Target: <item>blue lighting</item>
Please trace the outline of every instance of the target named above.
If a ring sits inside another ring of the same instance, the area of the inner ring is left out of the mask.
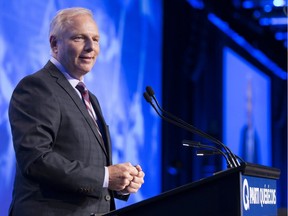
[[[275,39],[278,40],[282,40],[286,39],[286,33],[284,32],[276,32],[275,35]]]
[[[271,18],[263,18],[259,20],[259,24],[263,26],[267,26],[271,24],[270,19]]]
[[[259,20],[259,24],[263,26],[274,25],[286,25],[288,24],[287,19],[286,17],[274,17],[270,18],[262,18]]]
[[[251,1],[245,1],[242,3],[242,7],[246,9],[250,9],[254,7],[254,3]]]
[[[254,17],[258,19],[259,17],[260,19],[261,14],[259,10],[255,10],[253,13]]]
[[[276,7],[280,7],[285,6],[286,2],[285,0],[274,0],[273,3],[274,6]]]
[[[270,59],[262,52],[259,50],[255,48],[236,32],[229,27],[228,23],[222,20],[214,14],[209,12],[208,16],[208,20],[221,30],[239,45],[249,53],[263,65],[266,67],[277,76],[284,80],[287,80],[287,72],[282,69]]]
[[[272,11],[272,6],[270,5],[266,5],[263,7],[264,11],[268,13]]]
[[[203,9],[205,6],[203,0],[187,0],[193,8],[198,9]]]
[[[170,166],[167,170],[170,175],[174,175],[173,176],[178,174],[178,170],[174,167]]]

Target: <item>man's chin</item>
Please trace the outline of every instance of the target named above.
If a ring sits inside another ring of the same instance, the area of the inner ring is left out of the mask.
[[[90,67],[82,67],[78,69],[82,72],[83,76],[84,75],[91,71],[93,67],[89,66]]]

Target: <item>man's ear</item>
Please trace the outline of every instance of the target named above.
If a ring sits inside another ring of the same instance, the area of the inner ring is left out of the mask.
[[[57,53],[58,52],[57,41],[56,37],[52,35],[52,37],[51,35],[49,40],[50,42],[50,46],[53,53]]]

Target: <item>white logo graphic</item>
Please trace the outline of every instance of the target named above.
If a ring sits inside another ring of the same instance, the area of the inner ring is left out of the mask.
[[[247,179],[244,179],[243,183],[242,192],[243,190],[242,194],[243,204],[245,210],[249,210],[250,206],[249,199],[249,187]]]

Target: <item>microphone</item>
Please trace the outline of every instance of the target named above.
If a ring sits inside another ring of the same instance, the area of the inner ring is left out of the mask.
[[[212,155],[221,154],[217,151],[213,150],[198,150],[196,153],[197,156],[208,156]]]
[[[196,153],[197,156],[206,156],[210,155],[223,154],[218,151],[219,149],[217,150],[198,150]],[[241,161],[242,163],[246,163],[242,158],[236,155],[235,155],[237,159]],[[222,152],[225,154],[223,151]]]
[[[221,150],[213,146],[202,144],[203,143],[187,140],[183,140],[182,143],[183,146],[198,148],[202,148],[211,149],[213,150],[200,150],[196,152],[196,155],[199,156],[204,156],[211,155],[220,154],[225,158],[226,162],[228,168],[233,166],[229,160],[226,154]]]
[[[179,127],[189,131],[191,132],[190,129],[178,122],[170,119],[171,118],[168,118],[159,111],[153,102],[152,98],[151,98],[147,92],[144,92],[143,95],[146,101],[150,104],[151,104],[151,105],[156,112],[162,119]]]
[[[236,157],[228,147],[218,140],[195,127],[182,120],[170,113],[164,110],[159,104],[153,90],[150,86],[146,86],[146,92],[143,94],[145,99],[153,108],[160,117],[164,120],[175,125],[188,131],[194,134],[196,134],[209,140],[223,148],[226,152],[228,157],[227,158],[229,162],[228,164],[231,168],[240,166],[240,164]],[[153,103],[153,99],[155,101],[156,105]]]

